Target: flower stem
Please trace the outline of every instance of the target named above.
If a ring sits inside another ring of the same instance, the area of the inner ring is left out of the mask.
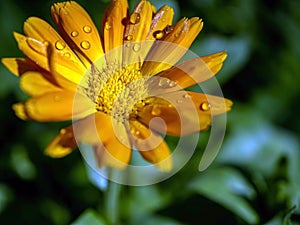
[[[116,225],[114,224],[119,224],[119,200],[121,188],[121,185],[111,180],[109,180],[107,189],[106,193],[105,204],[105,212],[108,219],[111,224]],[[112,178],[117,175],[117,171],[113,170],[110,170],[109,173],[110,176],[108,177]]]

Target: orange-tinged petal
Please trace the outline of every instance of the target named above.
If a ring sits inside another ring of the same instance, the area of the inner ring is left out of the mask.
[[[156,97],[147,98],[145,102],[146,106],[138,110],[138,119],[145,124],[151,124],[151,128],[163,133],[166,132],[167,134],[180,136],[181,135],[185,135],[201,131],[207,129],[211,122],[212,116],[221,114],[229,111],[232,104],[231,101],[223,98],[194,92],[176,91],[178,92],[168,93],[160,98]],[[156,117],[159,117],[164,120],[164,124],[159,120],[151,120]]]
[[[28,71],[37,71],[38,69],[38,68],[33,62],[26,58],[2,58],[1,61],[14,75],[19,76]]]
[[[13,109],[15,110],[17,116],[21,118],[21,119],[47,122],[52,121],[64,121],[83,117],[90,114],[95,111],[94,106],[87,97],[77,94],[76,99],[77,107],[73,109],[74,97],[74,93],[66,91],[57,91],[34,97],[25,102],[13,105]]]
[[[102,25],[104,45],[105,52],[107,53],[111,50],[117,47],[122,46],[124,38],[124,32],[125,28],[124,21],[127,17],[128,11],[128,5],[127,0],[114,0],[116,1],[112,1],[108,8],[106,10],[103,17]],[[110,54],[108,55],[112,57],[107,59],[109,60],[108,61],[112,62],[116,59],[118,63],[121,63],[122,59],[122,51],[123,50],[119,49],[111,55]]]
[[[52,50],[51,46],[48,41],[42,42],[37,40],[29,37],[26,37],[17,33],[13,33],[18,43],[19,47],[22,52],[39,66],[44,69],[51,72],[56,76],[60,76],[76,84],[79,84],[85,71],[84,71],[79,67],[67,58],[63,56],[56,54],[57,55],[52,54]]]
[[[50,92],[57,92],[62,91],[62,89],[48,80],[46,76],[39,72],[31,71],[27,72],[20,77],[20,86],[24,92],[31,96],[40,96]]]
[[[95,154],[96,154],[99,166],[103,166],[105,165],[114,167],[119,168],[124,168],[128,163],[130,159],[131,155],[131,150],[126,130],[123,124],[112,119],[112,117],[108,115],[103,113],[97,112],[73,124],[76,139],[83,143],[89,144],[95,147]]]
[[[177,88],[184,88],[189,87],[202,82],[209,79],[213,76],[220,70],[227,55],[225,51],[217,53],[188,60],[160,73],[159,76],[164,77],[176,82],[178,84]]]
[[[131,139],[133,144],[137,149],[144,159],[154,164],[159,169],[167,172],[171,170],[173,162],[170,153],[168,146],[165,142],[161,136],[151,131],[145,126],[136,120],[130,120]]]
[[[135,8],[130,16],[126,25],[124,37],[124,46],[125,44],[123,55],[123,64],[126,65],[142,61],[145,57],[147,53],[147,49],[142,46],[145,43],[141,42],[145,40],[151,25],[152,19],[152,6],[149,2],[145,0],[141,0]]]
[[[72,49],[75,49],[76,53],[80,56],[86,57],[80,59],[84,61],[86,60],[92,63],[104,54],[102,46],[100,37],[96,27],[88,14],[79,4],[74,1],[67,1],[69,2],[57,3],[52,6],[51,11],[52,17],[58,29],[65,40],[69,44]]]
[[[45,150],[45,154],[51,157],[56,158],[60,158],[65,156],[72,152],[77,145],[75,137],[73,131],[72,126],[70,126],[60,130],[60,132],[50,143]]]
[[[160,40],[163,42],[156,42],[146,58],[141,71],[145,76],[150,76],[156,74],[173,66],[186,52],[198,34],[201,30],[203,25],[202,21],[197,18],[193,18],[189,20],[185,18],[183,18],[172,27],[168,27],[165,29],[166,35]]]

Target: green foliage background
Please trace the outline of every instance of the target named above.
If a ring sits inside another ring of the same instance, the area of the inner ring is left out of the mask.
[[[14,225],[48,224],[59,225],[71,224],[76,225],[112,224],[110,217],[114,213],[118,218],[118,224],[165,224],[172,225],[185,224],[190,225],[239,224],[300,224],[300,150],[299,146],[300,122],[299,116],[300,80],[300,0],[283,1],[235,0],[164,1],[154,0],[153,3],[159,6],[166,2],[175,8],[176,18],[198,16],[204,19],[204,29],[191,48],[199,56],[226,49],[229,55],[223,69],[217,76],[226,97],[232,99],[234,103],[233,109],[228,115],[228,125],[226,137],[220,153],[208,170],[200,173],[197,168],[209,131],[202,134],[197,150],[191,161],[178,173],[166,181],[148,187],[122,187],[117,207],[112,210],[107,208],[105,192],[94,186],[78,150],[64,159],[51,159],[43,155],[43,149],[64,123],[51,123],[23,122],[14,115],[10,105],[27,98],[18,88],[18,79],[12,75],[0,64],[0,111],[0,223]],[[22,56],[12,36],[13,30],[22,33],[22,25],[26,18],[34,15],[50,21],[50,6],[55,2],[32,0],[2,0],[0,4],[0,57],[9,57]],[[98,25],[109,0],[81,0],[79,2],[86,8]],[[137,1],[130,1],[130,7],[134,6]]]

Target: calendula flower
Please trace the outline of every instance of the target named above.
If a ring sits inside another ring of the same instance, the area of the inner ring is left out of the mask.
[[[157,10],[149,1],[141,0],[130,15],[127,0],[113,0],[104,13],[101,32],[99,32],[88,14],[78,3],[71,1],[54,4],[50,10],[57,30],[40,18],[30,17],[24,24],[24,34],[13,33],[19,47],[26,58],[6,58],[1,61],[11,72],[20,77],[20,87],[31,97],[27,101],[15,104],[13,108],[17,116],[24,120],[47,121],[59,121],[74,120],[71,126],[62,129],[45,150],[47,155],[54,157],[62,157],[70,153],[80,143],[92,144],[99,166],[122,168],[129,164],[134,146],[146,160],[156,165],[159,170],[169,171],[172,167],[172,158],[168,147],[160,133],[172,135],[186,135],[206,129],[210,125],[212,117],[230,110],[231,101],[223,98],[184,90],[186,88],[209,79],[219,71],[226,56],[225,51],[188,60],[175,65],[183,56],[201,30],[204,23],[196,17],[190,19],[184,18],[172,25],[174,10],[168,6],[164,6]],[[155,120],[158,116],[165,121]]]

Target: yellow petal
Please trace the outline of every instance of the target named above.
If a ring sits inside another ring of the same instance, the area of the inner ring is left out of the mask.
[[[130,16],[126,25],[124,37],[124,44],[123,65],[130,65],[130,64],[142,61],[145,57],[147,53],[147,49],[142,46],[145,43],[141,42],[145,40],[152,22],[152,6],[149,1],[141,0],[134,10]]]
[[[29,95],[32,96],[38,96],[43,95],[50,92],[57,92],[62,91],[62,89],[48,80],[46,76],[39,72],[29,71],[31,72],[27,72],[21,76],[20,81],[20,85],[23,91]]]
[[[111,50],[120,46],[123,44],[124,32],[125,27],[124,22],[127,17],[128,9],[128,5],[127,0],[114,0],[116,1],[112,1],[108,8],[106,10],[103,17],[102,28],[103,32],[104,44],[105,53],[107,53]],[[122,50],[120,49],[116,49],[113,54],[109,54],[110,58],[109,57],[107,61],[114,62],[116,59],[118,63],[122,63]]]
[[[77,107],[73,108],[74,98],[74,93],[65,91],[57,91],[34,97],[25,102],[13,105],[13,109],[15,110],[17,116],[21,118],[21,119],[47,122],[54,121],[64,121],[83,117],[95,111],[94,106],[87,97],[77,94],[76,99]]]
[[[52,54],[52,48],[48,41],[42,42],[32,38],[23,36],[23,35],[14,32],[15,39],[17,40],[19,47],[22,52],[39,66],[44,69],[53,73],[59,80],[59,76],[64,78],[76,84],[79,84],[85,71],[84,71],[71,61],[67,58],[58,54]]]
[[[225,51],[217,53],[192,59],[179,64],[178,65],[160,73],[159,76],[164,77],[176,82],[178,84],[177,88],[184,88],[189,87],[202,82],[209,79],[213,76],[220,70],[227,55]]]
[[[168,27],[165,29],[166,35],[160,40],[163,42],[156,42],[146,58],[141,71],[144,76],[150,76],[156,74],[173,66],[186,52],[198,34],[201,30],[203,25],[202,21],[197,18],[193,18],[189,20],[183,17],[174,27]]]
[[[108,115],[103,113],[97,112],[73,124],[76,139],[83,143],[89,144],[95,146],[95,152],[98,162],[99,166],[109,166],[117,168],[124,168],[128,163],[130,159],[131,155],[131,150],[126,130],[123,124],[114,120]]]
[[[100,37],[96,27],[88,14],[79,4],[74,1],[67,1],[69,2],[57,3],[52,6],[51,11],[52,17],[57,27],[64,39],[69,44],[72,49],[74,49],[79,56],[84,56],[85,59],[81,57],[82,62],[83,61],[87,60],[91,63],[96,60],[104,54],[102,46]]]
[[[72,152],[77,145],[73,132],[72,126],[70,126],[60,130],[60,132],[50,143],[47,147],[45,151],[45,154],[51,157],[56,158],[60,158],[65,156]]]
[[[38,69],[38,68],[33,62],[28,59],[22,58],[2,58],[1,61],[14,75],[19,76],[28,71],[37,71]]]
[[[168,26],[172,25],[173,18],[174,14],[174,9],[166,5],[164,5],[156,12],[152,20],[152,22],[147,35],[146,38],[146,40],[153,40],[157,39],[158,40],[163,38],[164,34],[164,29]]]
[[[172,156],[170,155],[170,151],[167,145],[161,136],[151,131],[145,126],[136,120],[132,120],[130,123],[131,137],[133,145],[136,147],[143,158],[151,163],[155,164],[158,169],[168,172],[172,169]]]
[[[156,97],[152,97],[145,100],[146,106],[138,110],[139,121],[149,125],[151,121],[151,128],[160,132],[178,136],[185,135],[201,131],[207,129],[211,122],[212,116],[221,114],[229,111],[232,104],[230,100],[215,96],[207,95],[193,92],[177,91],[178,92],[168,93],[160,98]],[[158,119],[151,120],[156,117],[163,119],[164,123]]]

